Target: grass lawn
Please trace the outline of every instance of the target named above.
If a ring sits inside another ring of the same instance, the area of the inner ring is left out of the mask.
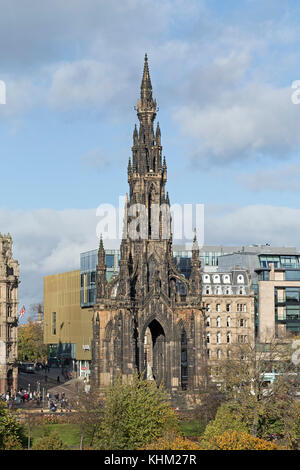
[[[69,447],[74,449],[79,448],[80,442],[80,425],[67,423],[68,424],[50,424],[38,425],[34,426],[31,432],[31,446],[37,438],[42,437],[46,434],[50,434],[54,429],[58,434],[63,442]],[[90,443],[90,437],[88,431],[86,431],[84,441],[84,446],[88,446]]]
[[[202,435],[205,429],[205,425],[199,420],[184,420],[180,421],[180,429],[181,431],[184,435],[185,436],[189,438],[196,437]]]

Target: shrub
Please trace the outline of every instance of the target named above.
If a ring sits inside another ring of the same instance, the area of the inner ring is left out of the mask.
[[[52,431],[51,433],[35,440],[32,447],[32,450],[64,450],[67,448],[61,439],[56,431]]]
[[[235,431],[228,431],[218,436],[212,436],[210,440],[203,447],[203,449],[216,450],[279,450],[279,447],[275,443],[268,441],[255,437],[248,433],[244,432],[239,433]]]
[[[106,391],[106,400],[103,419],[95,435],[95,447],[101,449],[110,449],[119,450],[126,449],[131,450],[139,448],[162,437],[166,431],[178,429],[178,419],[170,405],[163,387],[157,387],[156,383],[152,381],[148,381],[136,375],[133,379],[132,383],[124,383],[119,379]]]
[[[24,431],[22,425],[18,424],[14,415],[11,411],[6,408],[4,404],[0,403],[0,449],[16,449],[22,447],[21,443],[24,438]]]
[[[145,446],[143,450],[200,450],[199,445],[195,442],[192,441],[187,438],[180,435],[170,433],[172,434],[167,434],[160,438],[156,441]]]
[[[211,437],[220,435],[227,431],[235,430],[239,432],[247,432],[249,431],[247,426],[238,413],[238,410],[234,408],[232,404],[225,403],[227,404],[223,404],[218,408],[215,419],[209,422],[205,429],[203,436],[203,441],[210,440]]]

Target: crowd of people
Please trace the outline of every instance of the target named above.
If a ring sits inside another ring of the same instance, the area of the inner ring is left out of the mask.
[[[1,398],[3,402],[5,402],[8,408],[12,408],[15,405],[19,405],[24,404],[29,402],[34,403],[38,406],[40,406],[42,399],[41,392],[37,391],[32,391],[21,388],[19,389],[21,390],[13,392],[9,392],[2,394]]]
[[[50,411],[54,412],[58,411],[59,408],[61,413],[62,412],[67,412],[65,411],[71,412],[72,408],[70,401],[65,397],[65,393],[61,393],[61,395],[58,393],[54,394],[52,398],[52,394],[48,392],[47,395],[47,399],[48,407]]]
[[[21,406],[27,403],[34,405],[39,408],[47,407],[51,412],[55,412],[59,410],[62,412],[70,412],[72,409],[71,403],[65,395],[65,393],[56,393],[53,395],[49,391],[45,397],[44,396],[45,401],[43,403],[43,398],[41,392],[37,391],[32,391],[20,388],[20,390],[14,393],[8,392],[0,395],[0,399],[4,402],[9,409],[15,408],[21,405]]]

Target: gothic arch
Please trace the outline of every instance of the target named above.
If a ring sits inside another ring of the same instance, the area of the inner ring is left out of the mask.
[[[141,340],[144,338],[147,327],[155,320],[160,324],[164,331],[166,339],[166,343],[170,341],[171,335],[170,328],[166,325],[164,321],[159,314],[155,313],[154,313],[147,317],[147,318],[143,325],[140,329],[141,333],[140,336]]]
[[[186,331],[186,335],[189,330],[187,322],[183,321],[182,317],[176,324],[176,338],[179,342],[180,341],[181,335],[182,328],[183,329]]]
[[[164,383],[165,385],[169,382],[170,362],[170,355],[168,351],[166,332],[161,322],[156,318],[150,319],[146,322],[142,331],[140,347],[141,347],[141,353],[140,372],[143,372],[152,377],[156,382],[158,386]],[[146,337],[151,341],[145,341]]]
[[[108,344],[111,340],[113,327],[113,323],[111,319],[107,324],[105,330],[105,337],[104,339]]]

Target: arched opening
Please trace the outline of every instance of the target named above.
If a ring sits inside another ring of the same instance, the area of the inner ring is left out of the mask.
[[[185,329],[183,328],[181,332],[181,386],[182,390],[186,390],[187,389],[188,381],[188,372],[187,351],[187,337]]]
[[[148,326],[145,331],[143,340],[144,344],[144,369],[146,378],[150,380],[155,380],[159,386],[165,377],[165,349],[166,339],[165,334],[163,328],[159,322],[154,319]]]

